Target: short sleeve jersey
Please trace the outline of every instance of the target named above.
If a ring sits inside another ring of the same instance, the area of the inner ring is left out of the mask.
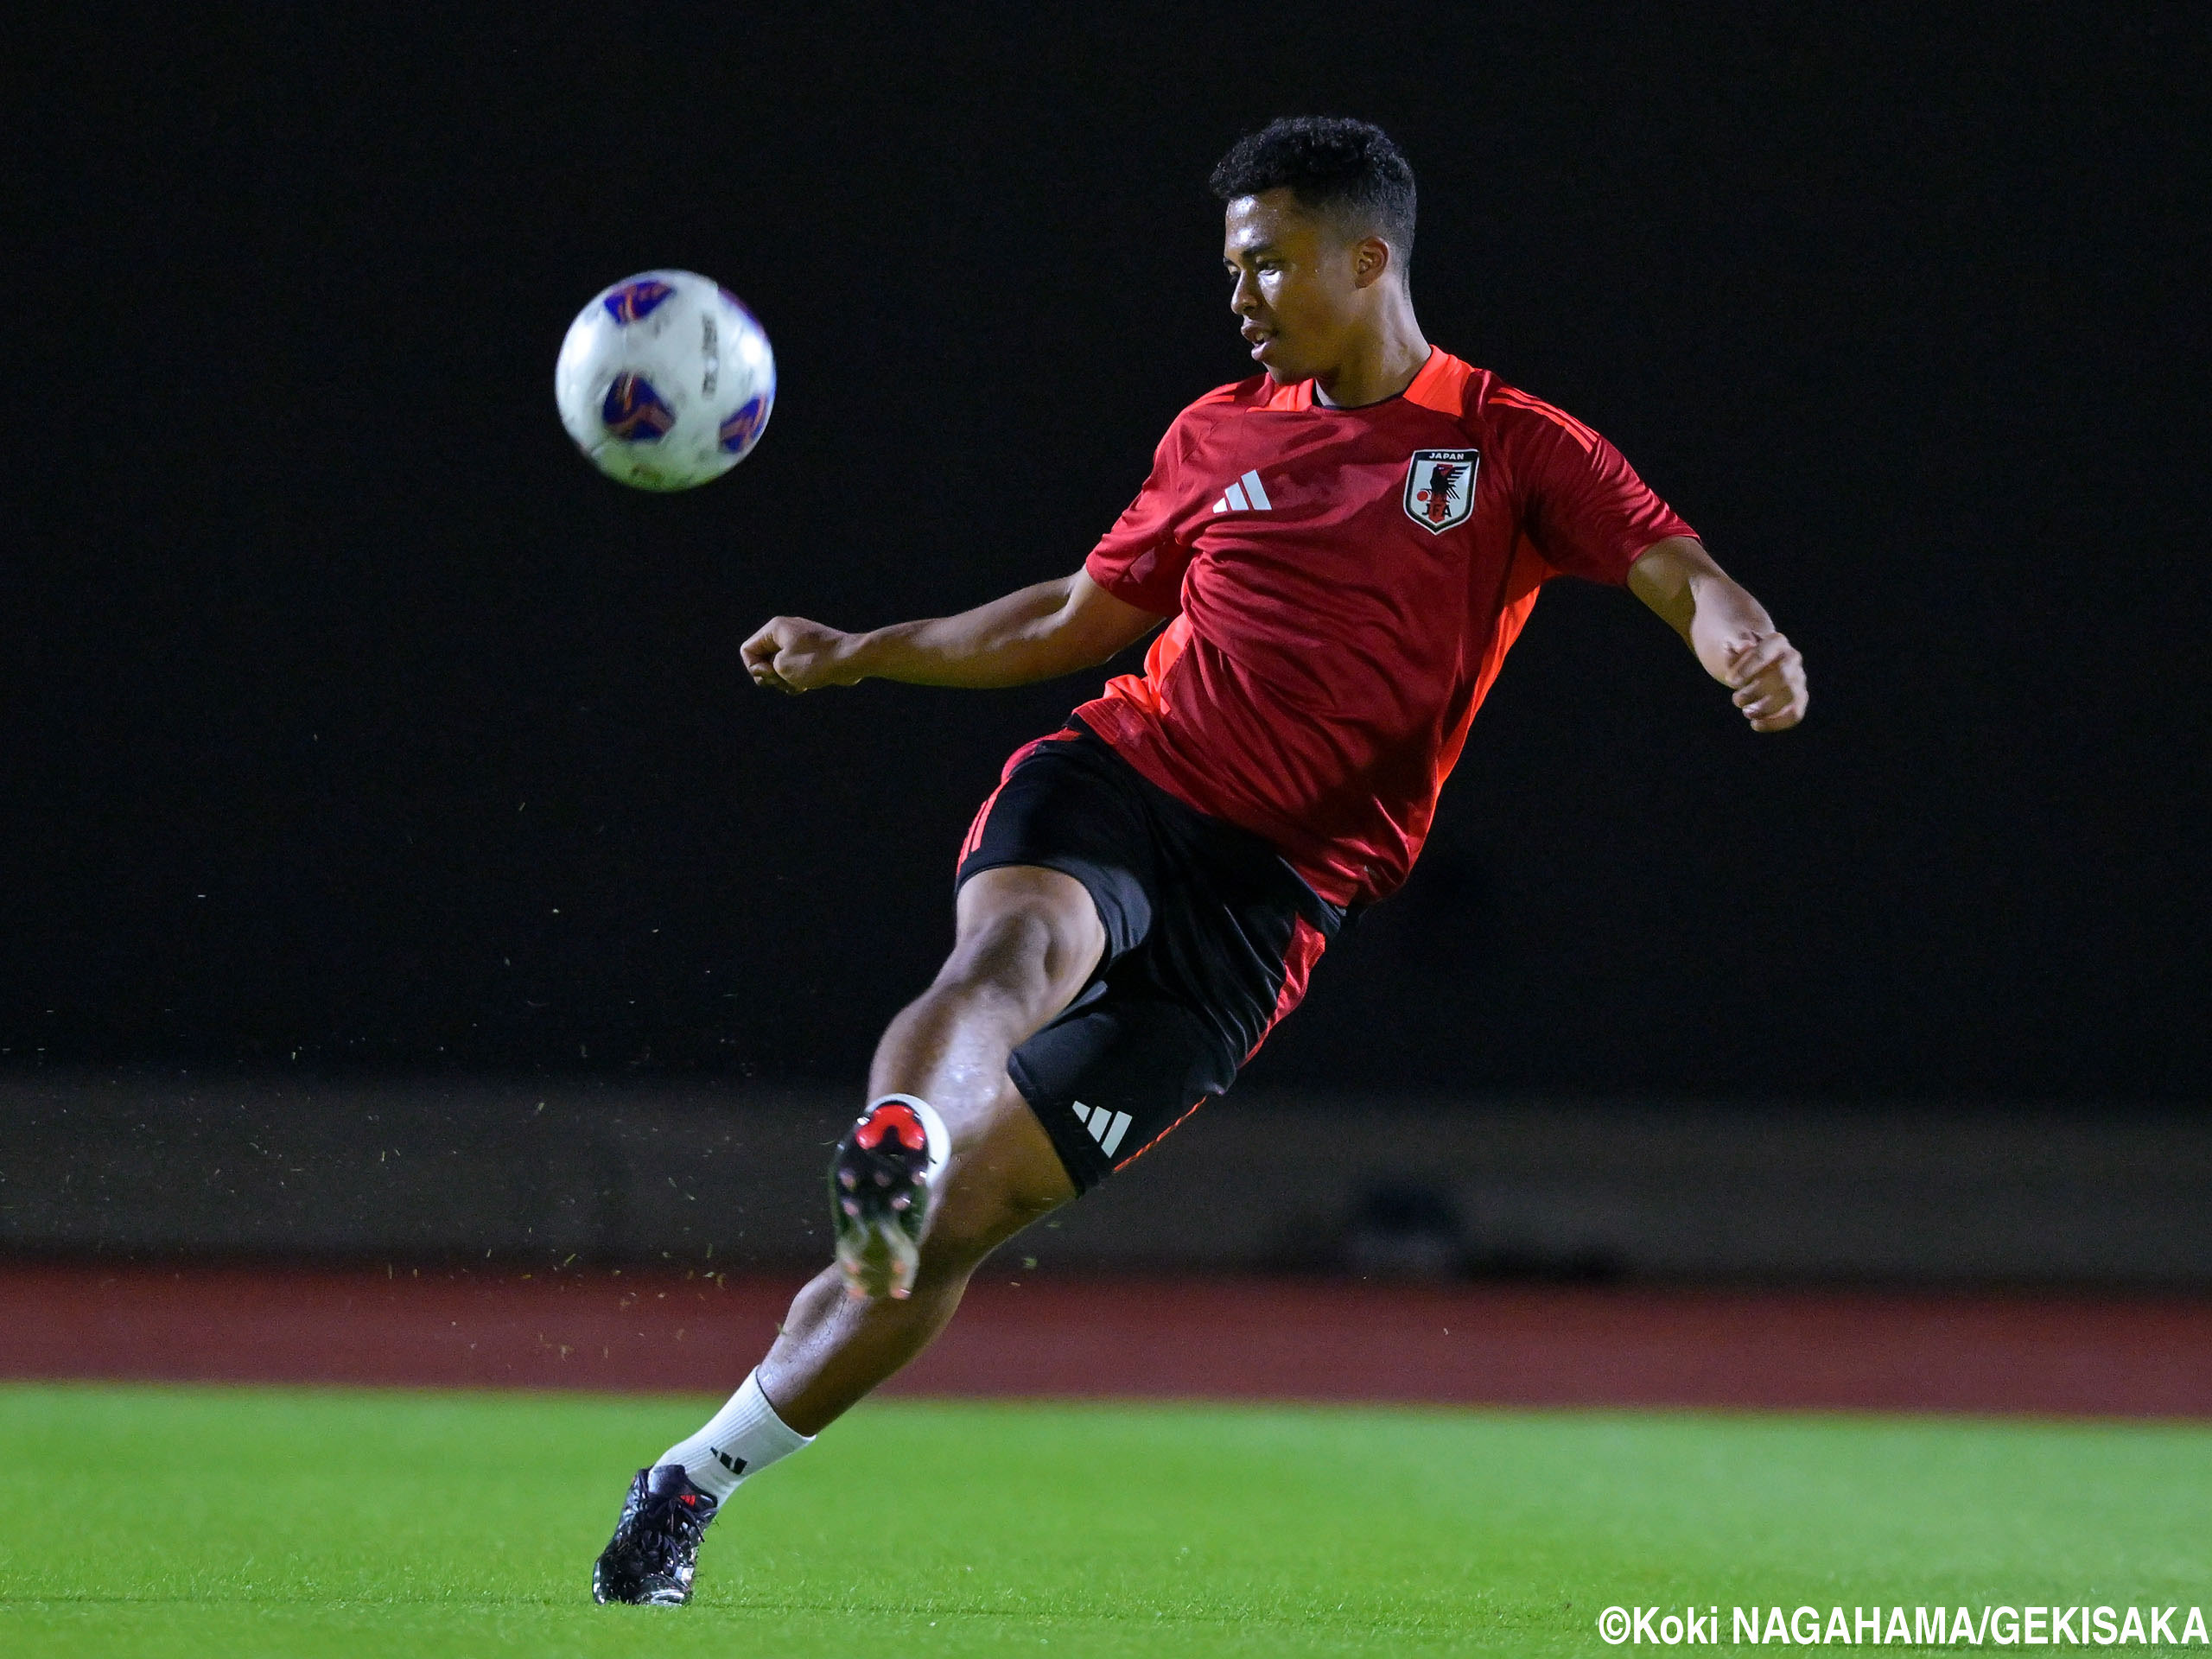
[[[1618,585],[1641,552],[1664,537],[1694,534],[1603,439],[1580,422],[1439,350],[1399,397],[1351,410],[1317,403],[1311,381],[1282,387],[1264,375],[1208,393],[1179,416],[1160,444],[1144,488],[1087,559],[1090,578],[1126,602],[1173,619],[1148,650],[1142,675],[1117,677],[1077,714],[1140,772],[1192,806],[1268,838],[1321,896],[1338,905],[1371,901],[1397,888],[1410,873],[1471,719],[1547,580],[1560,573]]]

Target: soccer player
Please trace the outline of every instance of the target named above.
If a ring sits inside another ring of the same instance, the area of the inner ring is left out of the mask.
[[[601,1601],[683,1602],[702,1529],[740,1482],[800,1447],[925,1348],[953,1314],[971,1272],[995,1246],[1139,1158],[1205,1097],[1221,1093],[1306,989],[1310,971],[1348,911],[1382,899],[1406,880],[1472,717],[1547,581],[1562,575],[1625,587],[1678,632],[1758,733],[1796,726],[1808,706],[1800,654],[1610,444],[1584,423],[1426,341],[1408,289],[1416,200],[1412,169],[1382,130],[1351,119],[1283,119],[1237,142],[1211,176],[1224,207],[1230,306],[1261,373],[1203,395],[1173,421],[1140,493],[1078,569],[960,614],[852,633],[793,616],[770,620],[741,648],[756,683],[792,695],[874,677],[939,686],[1006,687],[1095,668],[1165,623],[1138,673],[1111,679],[1058,731],[1017,751],[959,849],[955,947],[930,988],[893,1020],[874,1053],[865,1109],[835,1152],[830,1184],[837,1261],[800,1292],[767,1355],[719,1414],[637,1475],[594,1582]]]

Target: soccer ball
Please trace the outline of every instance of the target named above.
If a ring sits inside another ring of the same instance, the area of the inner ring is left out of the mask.
[[[587,305],[567,332],[556,364],[556,396],[563,425],[586,457],[609,476],[635,487],[665,492],[695,487],[728,471],[753,449],[768,423],[777,385],[772,350],[757,320],[736,296],[703,276],[678,270],[647,271],[609,287]]]

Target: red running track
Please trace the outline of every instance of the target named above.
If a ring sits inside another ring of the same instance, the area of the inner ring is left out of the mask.
[[[2212,1418],[2212,1300],[1594,1287],[1416,1287],[1295,1280],[996,1280],[977,1285],[946,1337],[891,1386],[904,1394],[1923,1410]],[[793,1283],[604,1272],[538,1275],[423,1269],[286,1270],[0,1265],[0,1376],[726,1391],[741,1380],[772,1335]]]

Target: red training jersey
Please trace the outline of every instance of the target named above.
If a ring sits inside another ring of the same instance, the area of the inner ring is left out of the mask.
[[[1547,580],[1560,573],[1618,585],[1641,552],[1664,537],[1694,534],[1591,428],[1438,349],[1402,395],[1375,405],[1338,410],[1316,402],[1311,381],[1281,387],[1265,374],[1210,392],[1180,414],[1160,442],[1143,489],[1086,560],[1091,579],[1125,601],[1173,620],[1148,650],[1142,675],[1116,677],[1077,714],[1141,773],[1196,809],[1263,836],[1332,903],[1371,902],[1402,885],[1417,856],[1470,722]]]

